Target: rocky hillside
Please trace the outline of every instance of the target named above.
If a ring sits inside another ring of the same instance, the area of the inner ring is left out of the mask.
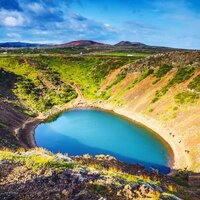
[[[190,199],[197,200],[198,198],[196,191],[183,185],[188,183],[184,181],[185,177],[184,172],[176,177],[172,178],[159,174],[155,171],[149,172],[145,171],[143,167],[139,165],[129,165],[116,160],[114,157],[101,155],[93,157],[89,155],[70,157],[66,156],[68,155],[56,154],[56,155],[41,149],[37,149],[26,152],[22,149],[16,153],[6,150],[0,152],[0,157],[1,161],[0,166],[0,177],[1,181],[0,186],[0,200],[11,199],[15,200],[22,199],[78,199],[98,200],[109,199],[113,200],[138,199],[171,199],[178,200],[178,196],[185,199]],[[181,186],[175,183],[175,179],[183,181]]]

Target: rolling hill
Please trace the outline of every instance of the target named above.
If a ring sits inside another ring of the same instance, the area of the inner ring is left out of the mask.
[[[20,48],[35,47],[39,47],[50,46],[46,44],[32,43],[18,42],[6,42],[4,43],[0,43],[0,48]]]
[[[55,46],[57,47],[80,47],[95,46],[108,46],[108,44],[101,43],[89,40],[79,40],[75,41],[70,41],[72,42],[61,44]]]
[[[144,44],[139,42],[134,42],[126,41],[122,41],[114,45],[117,46],[138,46],[142,47],[143,46],[148,46]]]

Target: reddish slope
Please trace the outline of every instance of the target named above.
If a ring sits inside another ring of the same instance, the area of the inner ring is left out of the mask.
[[[67,47],[80,46],[103,46],[108,44],[106,44],[97,42],[89,40],[76,40],[78,41],[73,41],[71,42],[58,45],[55,46],[63,47]]]

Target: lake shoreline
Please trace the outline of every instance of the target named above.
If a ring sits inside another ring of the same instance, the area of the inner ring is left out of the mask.
[[[36,118],[31,121],[26,123],[23,128],[20,129],[17,134],[19,140],[23,147],[27,148],[33,148],[37,147],[34,135],[35,129],[39,124],[60,113],[74,109],[95,109],[113,113],[118,115],[132,122],[140,125],[152,132],[156,137],[162,141],[167,148],[170,157],[169,166],[172,171],[179,169],[183,169],[189,166],[189,159],[182,146],[174,141],[169,131],[164,128],[158,121],[147,117],[137,113],[132,113],[128,111],[124,108],[117,108],[113,105],[109,103],[101,101],[94,102],[87,100],[81,101],[76,100],[75,102],[69,103],[64,106],[60,106],[49,111],[49,113],[40,115]]]

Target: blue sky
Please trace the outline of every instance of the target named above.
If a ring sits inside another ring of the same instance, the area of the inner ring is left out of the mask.
[[[167,46],[185,48],[200,49],[200,0],[112,0],[0,0],[0,42],[11,41],[37,42],[42,43],[61,43],[68,42],[72,40],[87,39],[113,44],[122,40],[126,40],[145,43],[151,45]]]

